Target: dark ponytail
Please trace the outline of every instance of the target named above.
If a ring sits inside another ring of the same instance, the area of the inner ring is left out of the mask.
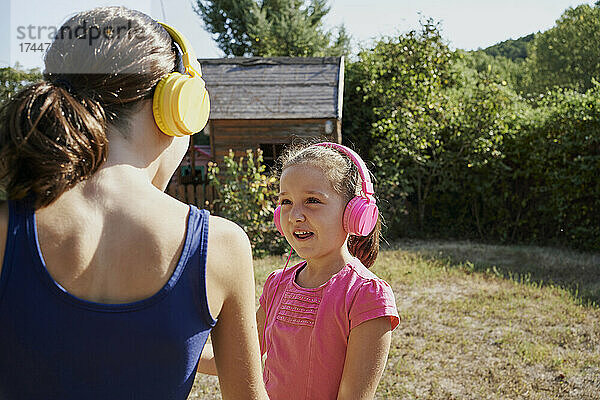
[[[102,7],[77,14],[64,23],[45,56],[44,81],[25,88],[4,105],[0,111],[0,184],[10,200],[30,196],[34,197],[36,209],[49,205],[63,193],[81,181],[89,178],[101,167],[108,154],[108,143],[112,128],[127,139],[130,116],[140,108],[143,100],[151,99],[157,84],[162,77],[176,68],[176,53],[171,37],[162,26],[143,13],[122,7]],[[89,28],[89,35],[75,35],[83,27]],[[91,30],[98,34],[92,41]]]
[[[78,182],[87,178],[94,174],[106,159],[107,151],[106,120],[103,108],[97,101],[85,98],[77,99],[70,94],[67,89],[48,82],[40,82],[26,88],[17,94],[0,112],[0,179],[4,184],[9,199],[23,198],[30,193],[34,195],[36,208],[48,205],[61,194],[72,187]]]

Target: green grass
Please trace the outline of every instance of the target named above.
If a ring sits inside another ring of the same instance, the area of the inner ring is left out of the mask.
[[[584,253],[561,249],[530,246],[505,246],[476,244],[468,242],[416,242],[397,243],[392,247],[408,251],[414,251],[429,258],[440,259],[456,264],[462,264],[463,269],[473,272],[481,272],[492,273],[499,276],[525,283],[530,283],[542,286],[558,286],[569,291],[584,305],[600,305],[600,254]]]
[[[393,286],[402,323],[394,332],[387,366],[377,392],[376,399],[598,399],[600,391],[600,300],[600,256],[555,249],[518,246],[496,246],[459,242],[401,242],[382,252],[373,270]],[[190,399],[220,399],[217,379],[198,374]],[[278,256],[255,261],[258,296],[268,272],[282,266],[285,260]]]

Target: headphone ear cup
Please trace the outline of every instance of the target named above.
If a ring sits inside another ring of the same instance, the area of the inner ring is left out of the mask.
[[[205,126],[209,117],[210,103],[208,93],[206,90],[204,81],[198,77],[191,77],[184,75],[180,78],[181,84],[175,85],[177,92],[173,94],[175,106],[172,110],[174,114],[174,119],[180,130],[186,134],[193,134],[202,130]]]
[[[206,90],[204,81],[198,77],[191,77],[174,71],[161,79],[156,88],[153,99],[153,112],[156,124],[163,133],[172,136],[184,136],[193,134],[202,130],[208,121],[210,108],[209,94]]]
[[[162,105],[164,101],[164,88],[166,83],[168,79],[171,74],[162,78],[157,85],[153,97],[153,114],[155,122],[161,131],[167,135],[171,135],[169,132],[169,128],[167,127],[164,115],[164,106]]]
[[[374,200],[360,196],[355,196],[347,205],[344,212],[343,221],[343,227],[346,232],[352,235],[359,236],[368,236],[373,230],[377,222],[378,216],[378,208]]]
[[[274,223],[278,231],[281,235],[284,235],[283,231],[282,231],[280,219],[281,206],[277,206],[274,212]]]

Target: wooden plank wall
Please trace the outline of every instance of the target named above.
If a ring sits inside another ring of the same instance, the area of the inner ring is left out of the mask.
[[[312,119],[278,120],[210,120],[209,125],[212,159],[218,163],[222,162],[224,156],[228,154],[230,148],[234,151],[236,157],[245,156],[247,149],[256,149],[262,144],[290,144],[293,138],[310,138],[315,137],[325,140],[341,143],[341,121],[334,119]],[[215,197],[214,189],[208,185],[205,174],[198,173],[196,166],[200,162],[196,160],[198,155],[190,148],[186,161],[176,171],[166,190],[168,194],[186,203],[195,205],[200,208],[208,208],[207,202],[211,203]],[[325,129],[325,125],[328,120],[333,123],[333,132],[327,136]],[[188,175],[184,175],[181,170],[188,167]]]
[[[219,163],[231,148],[237,156],[244,156],[246,149],[256,149],[261,144],[290,144],[293,138],[306,138],[317,137],[329,141],[341,143],[341,123],[336,119],[330,119],[333,124],[333,131],[330,135],[326,134],[325,127],[327,119],[300,119],[278,120],[210,120],[211,147],[213,159]]]

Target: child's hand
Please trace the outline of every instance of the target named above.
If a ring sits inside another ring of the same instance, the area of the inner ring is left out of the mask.
[[[199,361],[197,371],[205,374],[217,376],[217,372],[216,365],[213,352],[212,343],[207,342],[204,347]]]

